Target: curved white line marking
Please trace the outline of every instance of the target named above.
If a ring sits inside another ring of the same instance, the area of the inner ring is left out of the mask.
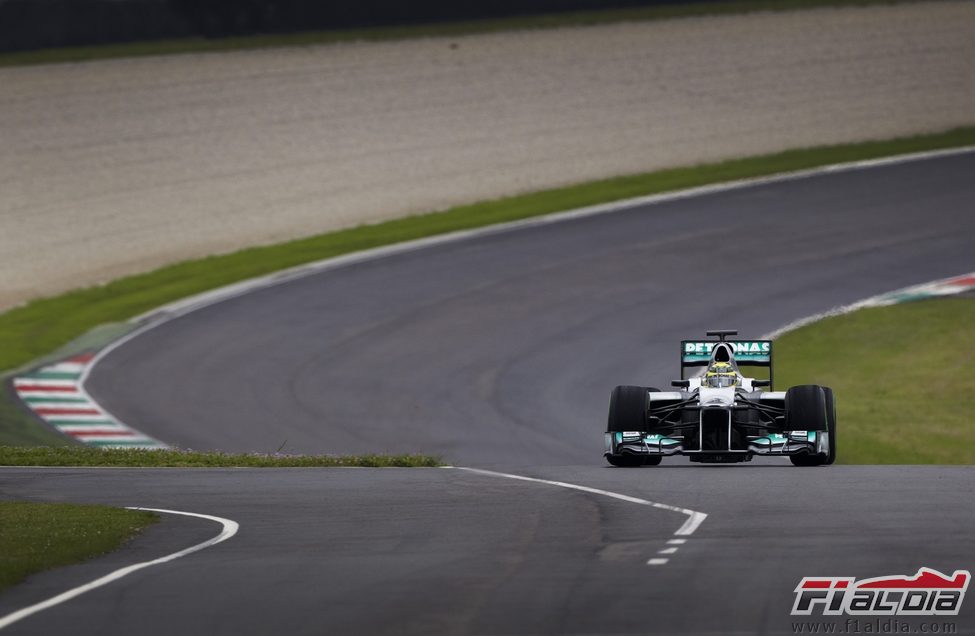
[[[835,307],[826,311],[797,319],[773,331],[761,336],[762,341],[775,339],[787,333],[821,320],[828,318],[847,314],[863,308],[893,305],[907,300],[911,297],[943,297],[962,293],[972,289],[972,284],[965,282],[955,282],[963,279],[967,280],[975,277],[975,272],[967,273],[901,288],[874,296],[846,305]]]
[[[232,520],[209,515],[174,510],[133,507],[127,509],[180,515],[200,518],[217,522],[223,525],[222,531],[215,537],[186,549],[154,560],[131,565],[117,570],[86,584],[74,588],[40,603],[19,610],[0,618],[0,630],[22,619],[65,602],[87,592],[108,584],[139,570],[171,561],[215,545],[233,537],[239,531],[239,524]]]
[[[453,468],[479,474],[550,485],[590,493],[628,502],[684,514],[689,517],[685,522],[673,535],[688,536],[693,534],[708,515],[705,513],[670,505],[654,502],[647,500],[600,489],[564,482],[541,479],[518,475],[465,467],[453,467]]]

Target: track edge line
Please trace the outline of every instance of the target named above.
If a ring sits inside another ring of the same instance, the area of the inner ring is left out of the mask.
[[[219,534],[208,540],[171,554],[152,560],[125,566],[87,583],[68,590],[46,600],[13,612],[0,618],[0,630],[34,614],[61,604],[88,592],[111,583],[139,570],[171,561],[223,542],[235,536],[239,529],[239,523],[230,519],[204,514],[173,510],[141,507],[125,507],[130,510],[157,512],[200,518],[220,523],[223,527]]]

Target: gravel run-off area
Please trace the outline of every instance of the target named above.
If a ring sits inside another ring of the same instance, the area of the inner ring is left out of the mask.
[[[0,69],[0,311],[32,298],[155,268],[167,263],[485,199],[605,177],[805,146],[890,137],[975,124],[975,2],[941,2],[662,21],[393,42],[348,44]]]

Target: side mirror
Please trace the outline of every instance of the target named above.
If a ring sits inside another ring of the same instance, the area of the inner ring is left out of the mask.
[[[690,383],[689,380],[680,380],[678,381],[672,381],[671,384],[674,387],[688,388]]]
[[[752,386],[755,387],[767,387],[771,385],[771,384],[770,380],[753,380],[752,382]]]

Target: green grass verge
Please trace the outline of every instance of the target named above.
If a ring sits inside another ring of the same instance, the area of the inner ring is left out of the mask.
[[[866,308],[843,316],[828,318],[784,335],[775,344],[776,384],[783,387],[799,384],[818,384],[834,388],[837,410],[838,463],[861,464],[975,464],[975,429],[971,422],[975,407],[972,379],[975,375],[975,298],[961,297],[919,301],[879,308]]]
[[[83,561],[115,550],[134,535],[159,519],[154,513],[128,510],[96,505],[50,504],[18,502],[0,502],[0,592],[38,572]]]
[[[236,454],[174,450],[118,449],[102,449],[80,446],[58,447],[37,446],[33,447],[0,446],[0,466],[57,466],[144,467],[237,467],[260,468],[309,467],[437,467],[442,465],[440,458],[424,455],[370,455],[354,456],[259,454]]]
[[[635,21],[643,21],[712,15],[726,15],[765,11],[786,11],[830,7],[846,7],[916,3],[931,0],[734,0],[723,2],[707,2],[694,4],[522,16],[508,18],[361,29],[307,32],[294,34],[268,35],[215,39],[194,38],[85,47],[63,48],[0,54],[0,66],[58,63],[141,56],[228,51],[278,47],[318,45],[352,41],[377,41],[412,39],[426,37],[454,37],[473,34],[532,29],[544,29]]]
[[[7,444],[12,445],[25,445],[70,446],[76,444],[73,440],[40,424],[26,410],[12,393],[7,392],[8,387],[0,387],[0,446]]]
[[[793,150],[781,153],[615,178],[457,207],[452,209],[344,230],[270,246],[252,248],[229,254],[180,263],[147,273],[29,303],[0,315],[0,369],[10,370],[57,349],[96,326],[107,323],[123,321],[161,305],[208,290],[291,267],[344,254],[413,239],[522,219],[584,206],[727,181],[811,168],[831,164],[942,148],[975,145],[975,127],[965,127],[942,133],[881,141]]]

